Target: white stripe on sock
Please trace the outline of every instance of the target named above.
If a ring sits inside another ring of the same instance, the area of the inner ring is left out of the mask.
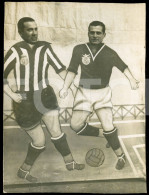
[[[36,149],[42,149],[46,147],[44,146],[38,147],[33,145],[32,141],[31,144],[31,146]]]
[[[20,169],[20,170],[26,173],[29,173],[29,171],[26,171],[21,168]]]
[[[76,133],[79,134],[86,128],[87,124],[87,122],[84,127],[78,132]]]
[[[60,136],[56,137],[51,137],[52,140],[57,140],[61,138],[64,134],[63,132]]]
[[[112,131],[104,131],[104,134],[111,134],[117,130],[115,127]]]

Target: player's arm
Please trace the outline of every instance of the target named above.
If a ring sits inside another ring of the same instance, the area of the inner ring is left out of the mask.
[[[139,81],[136,80],[132,74],[129,68],[122,60],[118,55],[117,53],[114,53],[113,60],[114,66],[116,66],[123,74],[124,72],[124,74],[129,81],[132,89],[134,90],[138,88],[139,87],[138,85]]]
[[[135,90],[140,87],[139,86],[138,83],[139,85],[139,81],[136,80],[129,69],[130,68],[126,68],[124,71],[124,74],[129,81],[131,86],[132,90]]]
[[[12,49],[10,49],[7,53],[4,60],[4,73],[3,77],[4,81],[3,79],[4,89],[4,93],[5,93],[12,99],[16,102],[20,103],[22,99],[22,96],[21,95],[14,92],[13,91],[9,86],[8,81],[8,76],[10,73],[15,67],[16,62],[16,58],[14,54]]]
[[[8,84],[4,84],[4,92],[13,100],[18,103],[20,103],[22,100],[22,96],[19,94],[12,91]]]
[[[67,73],[66,69],[65,71],[64,69],[63,71],[59,73],[59,75],[63,80],[64,81],[66,77]],[[76,90],[76,86],[72,83],[71,85],[70,83],[70,88],[74,96]],[[74,75],[74,77],[75,77],[75,76]],[[66,93],[67,93],[67,92],[66,91]]]
[[[47,60],[48,64],[52,66],[57,74],[64,80],[66,76],[67,72],[66,70],[66,66],[64,66],[62,62],[60,60],[56,54],[53,50],[50,44],[49,43],[47,50]]]
[[[69,89],[76,75],[74,72],[72,72],[68,71],[68,72],[65,79],[63,86],[63,87],[60,92],[60,94],[59,94],[61,98],[65,98],[66,97],[68,93],[68,89]]]
[[[79,50],[77,46],[75,46],[73,50],[72,56],[69,66],[67,70],[68,71],[64,82],[63,87],[60,92],[60,94],[59,94],[61,98],[65,98],[67,96],[68,92],[68,90],[71,86],[72,82],[73,82],[78,70],[79,64]]]
[[[64,80],[65,80],[67,73],[66,66],[64,66],[53,50],[50,44],[48,47],[47,54],[49,55],[47,56],[48,58],[47,57],[48,62],[54,69],[57,74]]]
[[[67,71],[66,70],[63,70],[57,74],[60,76],[63,80],[65,80],[67,73]]]

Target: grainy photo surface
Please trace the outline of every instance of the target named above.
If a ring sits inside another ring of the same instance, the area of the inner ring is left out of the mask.
[[[146,3],[124,3],[90,3],[68,2],[5,2],[4,39],[4,66],[3,83],[4,89],[3,122],[3,193],[53,192],[64,193],[142,193],[146,193],[146,178],[145,111],[145,59],[146,45],[145,41]]]

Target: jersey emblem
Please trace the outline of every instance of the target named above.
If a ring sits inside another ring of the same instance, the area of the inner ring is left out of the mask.
[[[90,57],[91,59],[90,54],[89,55],[85,54],[82,56],[82,62],[84,65],[88,65],[90,62]]]
[[[22,55],[21,56],[20,62],[22,66],[23,65],[26,66],[29,62],[28,58],[26,57],[28,56]]]

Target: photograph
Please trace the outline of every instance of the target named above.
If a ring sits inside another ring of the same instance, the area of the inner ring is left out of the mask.
[[[4,42],[3,85],[3,193],[27,193],[31,192],[42,193],[52,192],[57,193],[95,193],[100,194],[119,193],[147,193],[146,170],[146,103],[145,92],[146,82],[145,74],[146,52],[146,3],[122,3],[56,2],[12,2],[4,2]]]

